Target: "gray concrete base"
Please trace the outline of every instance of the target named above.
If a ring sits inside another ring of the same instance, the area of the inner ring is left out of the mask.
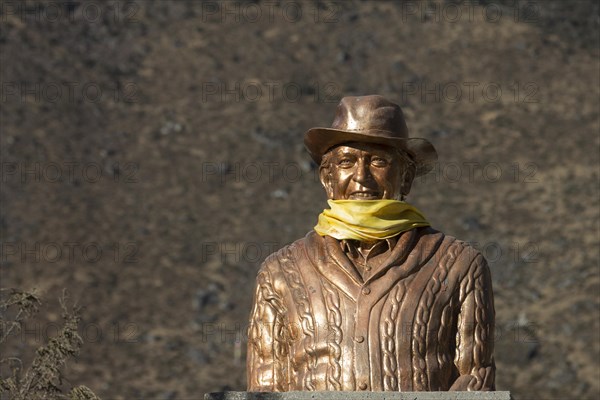
[[[313,392],[306,391],[302,392],[222,392],[210,393],[205,395],[205,400],[513,400],[509,391],[484,392],[365,392],[323,391]]]

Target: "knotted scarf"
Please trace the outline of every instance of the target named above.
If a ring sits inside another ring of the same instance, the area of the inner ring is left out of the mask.
[[[339,240],[346,239],[353,239],[363,241],[379,240],[394,237],[400,233],[417,227],[430,226],[429,223],[418,209],[402,201],[384,199],[382,200],[327,200],[331,209],[326,209],[319,215],[318,222],[314,229],[321,236],[331,236]]]

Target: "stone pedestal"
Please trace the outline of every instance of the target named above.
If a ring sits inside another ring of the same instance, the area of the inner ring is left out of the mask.
[[[206,394],[204,400],[513,400],[509,391],[484,392],[365,392],[321,391],[315,392],[306,391],[302,392],[219,392]]]

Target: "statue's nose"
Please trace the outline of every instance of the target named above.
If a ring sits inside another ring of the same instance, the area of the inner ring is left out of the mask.
[[[368,182],[372,177],[369,167],[369,165],[367,161],[363,158],[362,158],[358,160],[356,168],[356,172],[354,176],[354,180],[360,183],[364,182]]]

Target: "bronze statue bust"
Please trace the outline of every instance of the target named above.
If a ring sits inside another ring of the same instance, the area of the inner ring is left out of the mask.
[[[320,179],[327,193],[329,206],[319,217],[317,226],[305,236],[268,257],[260,268],[250,320],[247,365],[249,391],[484,391],[495,390],[495,367],[493,355],[494,311],[490,272],[484,256],[466,243],[435,230],[418,210],[404,201],[415,177],[429,172],[438,157],[432,144],[424,139],[408,137],[408,130],[400,107],[379,95],[342,98],[331,128],[313,128],[306,132],[304,142],[311,156],[320,166]]]

